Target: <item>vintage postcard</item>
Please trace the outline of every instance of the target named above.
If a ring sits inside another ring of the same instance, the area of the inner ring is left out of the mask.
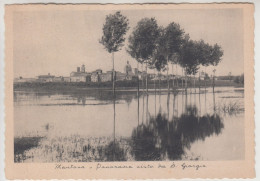
[[[146,179],[189,178],[255,178],[254,123],[254,16],[254,5],[247,3],[225,4],[79,4],[26,4],[5,6],[5,82],[6,166],[5,171],[7,179]]]

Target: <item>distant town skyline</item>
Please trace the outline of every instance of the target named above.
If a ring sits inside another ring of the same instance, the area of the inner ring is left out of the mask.
[[[18,11],[13,14],[13,41],[14,73],[14,77],[35,77],[39,75],[45,75],[49,73],[58,76],[69,76],[72,71],[76,71],[76,68],[85,63],[87,73],[98,69],[105,71],[110,71],[112,64],[111,56],[99,42],[102,35],[102,28],[105,21],[106,15],[117,12],[114,10],[83,10],[79,11],[67,10],[50,10],[46,11]],[[155,17],[159,26],[166,26],[173,21],[177,23],[189,34],[191,39],[196,40],[202,39],[210,44],[218,43],[224,49],[224,55],[221,62],[216,68],[216,75],[228,75],[230,71],[234,75],[238,75],[244,73],[243,44],[243,13],[241,9],[176,9],[172,10],[123,10],[120,12],[129,19],[130,30],[127,32],[125,45],[121,51],[115,53],[115,70],[123,72],[128,60],[133,68],[138,67],[136,61],[129,56],[126,50],[128,44],[127,39],[139,20],[145,17]],[[213,67],[208,67],[205,72],[212,74]],[[179,67],[177,74],[181,74],[181,70]],[[201,70],[205,71],[204,66]],[[172,72],[170,65],[170,73]],[[153,70],[148,71],[153,73]]]

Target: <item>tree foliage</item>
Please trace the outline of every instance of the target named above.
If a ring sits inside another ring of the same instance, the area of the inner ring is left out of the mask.
[[[200,53],[198,52],[198,48],[199,46],[197,42],[192,40],[186,40],[184,43],[180,52],[180,58],[181,56],[180,63],[180,64],[185,70],[188,75],[195,75],[197,72],[198,71],[200,62],[198,61],[199,59]]]
[[[164,56],[161,54],[158,53],[154,55],[153,62],[154,67],[158,72],[165,71],[166,69],[167,61],[165,57],[166,56]]]
[[[202,40],[201,39],[198,43],[198,58],[201,65],[206,66],[212,65],[215,66],[221,61],[221,57],[223,56],[223,51],[219,45],[217,44],[216,44],[213,46],[212,46],[207,43],[206,43]]]
[[[174,61],[173,57],[175,54],[180,52],[180,51],[184,36],[184,30],[180,28],[180,25],[173,22],[159,32],[161,32],[158,42],[159,45],[158,46],[160,50],[161,53],[166,57],[167,61]]]
[[[103,35],[100,41],[100,43],[104,45],[105,48],[109,53],[119,51],[120,49],[124,44],[125,39],[124,35],[125,35],[129,28],[129,20],[118,11],[114,14],[109,14],[111,15],[106,16],[106,20],[104,25],[103,26]]]
[[[205,66],[211,65],[216,66],[220,62],[223,55],[223,51],[221,47],[217,44],[213,45],[213,46],[207,43],[203,40],[197,41],[190,40],[189,34],[185,34],[184,30],[180,26],[180,25],[174,22],[170,23],[167,27],[158,27],[156,20],[153,18],[144,18],[139,21],[132,34],[130,35],[129,40],[128,53],[139,62],[141,63],[145,62],[148,63],[149,67],[158,71],[164,71],[168,65],[169,61],[173,64],[178,64],[185,69],[186,74],[191,75],[195,75],[198,71],[200,65]]]
[[[130,55],[134,58],[141,63],[148,62],[152,57],[154,53],[154,51],[156,47],[156,42],[159,35],[159,32],[157,22],[154,18],[144,18],[139,21],[137,25],[134,29],[128,40],[129,41],[128,50],[127,50]]]
[[[217,64],[221,61],[221,57],[222,57],[224,53],[220,46],[217,44],[215,44],[211,49],[210,64],[214,66],[219,65]]]

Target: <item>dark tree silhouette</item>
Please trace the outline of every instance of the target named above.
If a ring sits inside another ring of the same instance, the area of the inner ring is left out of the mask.
[[[156,47],[156,42],[159,35],[159,32],[157,22],[154,18],[142,18],[137,24],[137,25],[132,33],[129,37],[129,40],[128,53],[139,62],[143,64],[144,62],[146,65],[146,92],[148,92],[148,81],[147,72],[148,64],[152,61],[152,57],[155,49]]]
[[[114,63],[114,52],[116,52],[120,50],[120,49],[124,44],[125,39],[124,35],[125,35],[129,28],[129,20],[118,11],[114,14],[109,14],[111,15],[106,16],[106,20],[104,25],[103,26],[103,35],[100,41],[100,43],[104,45],[105,49],[110,53],[112,53],[112,66],[113,64],[112,72],[113,92],[115,89],[115,82]]]
[[[159,84],[159,90],[160,88],[161,76],[161,72],[164,72],[166,69],[167,61],[163,55],[161,54],[159,53],[161,52],[156,51],[153,58],[153,63],[152,63],[154,67],[157,71],[158,72]]]
[[[205,70],[209,65],[216,66],[217,66],[221,60],[221,56],[222,57],[224,53],[221,47],[217,44],[216,44],[213,46],[212,46],[207,43],[206,43],[202,40],[201,39],[198,43],[198,60],[200,64],[201,65],[205,67]],[[214,78],[213,76],[213,80],[214,82]],[[214,88],[214,84],[213,82],[213,86]]]
[[[190,40],[186,40],[184,43],[180,52],[181,62],[180,60],[180,65],[184,68],[185,72],[185,88],[187,91],[187,75],[195,75],[197,72],[199,68],[199,64],[198,57],[199,54],[198,49],[198,44],[194,41]]]
[[[167,77],[168,87],[168,91],[170,90],[169,77],[169,67],[168,65],[170,61],[174,62],[174,56],[175,54],[180,52],[182,41],[183,43],[184,34],[184,30],[180,28],[180,25],[176,23],[172,22],[165,28],[161,30],[161,34],[159,38],[158,44],[159,44],[158,46],[163,56],[164,54],[166,61],[167,59]]]

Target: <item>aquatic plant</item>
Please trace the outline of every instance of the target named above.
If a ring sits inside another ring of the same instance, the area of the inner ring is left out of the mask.
[[[21,162],[25,157],[24,155],[25,151],[29,150],[40,145],[39,144],[40,140],[44,137],[39,137],[33,136],[35,137],[24,137],[14,138],[14,161],[17,162]]]
[[[217,112],[231,115],[236,114],[243,112],[244,112],[244,109],[242,105],[239,101],[235,101],[234,100],[230,101],[222,101],[217,105],[216,105],[215,109]]]
[[[134,160],[129,152],[129,144],[127,139],[118,137],[115,142],[115,146],[112,137],[85,137],[78,135],[69,135],[71,136],[50,137],[46,137],[36,144],[31,139],[33,146],[27,146],[29,144],[21,145],[26,148],[23,153],[15,152],[15,162],[80,162],[103,161],[117,161]],[[20,138],[24,140],[26,138]]]

